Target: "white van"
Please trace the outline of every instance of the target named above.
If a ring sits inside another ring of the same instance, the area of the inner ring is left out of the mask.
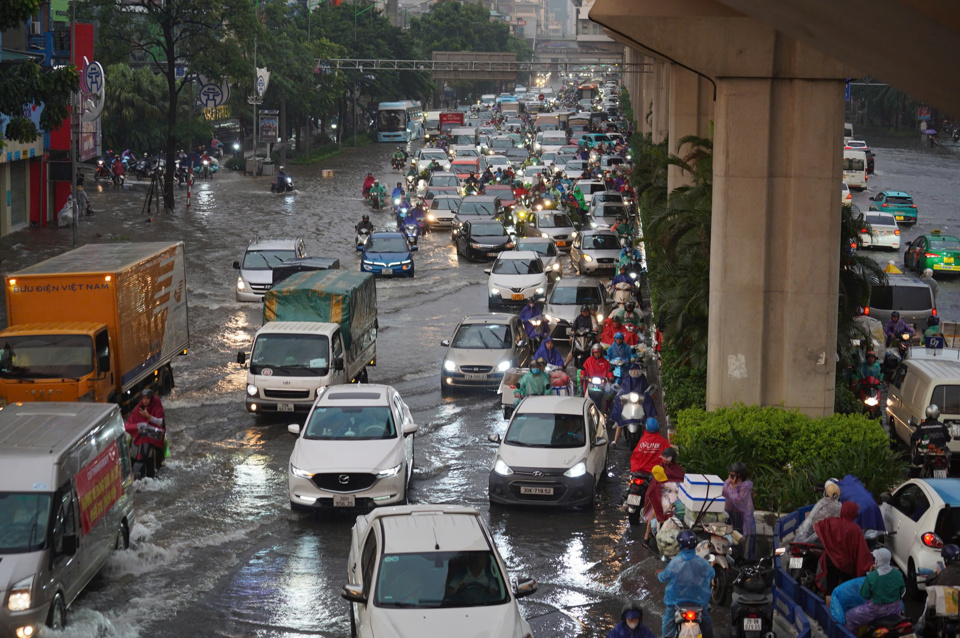
[[[960,350],[953,349],[927,350],[923,348],[911,348],[909,357],[900,364],[888,386],[887,412],[889,427],[903,442],[909,442],[910,436],[918,424],[924,421],[926,408],[931,404],[937,405],[941,413],[941,421],[950,427],[952,439],[947,446],[954,455],[960,452]]]
[[[844,123],[844,134],[843,139],[844,143],[854,138],[853,126],[852,123]]]
[[[865,152],[861,150],[843,150],[843,182],[847,184],[850,189],[864,190],[867,185],[867,157]]]
[[[0,602],[0,636],[36,636],[42,623],[61,630],[65,622],[67,608],[101,568],[114,549],[127,549],[134,521],[133,498],[133,476],[121,412],[114,404],[41,402],[9,405],[0,410]]]

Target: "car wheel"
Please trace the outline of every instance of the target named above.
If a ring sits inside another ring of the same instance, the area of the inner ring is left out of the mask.
[[[311,510],[312,508],[301,504],[290,501],[290,507],[292,511],[299,512],[306,512]]]
[[[48,615],[47,624],[51,629],[58,630],[63,630],[66,623],[66,606],[63,598],[61,594],[57,593],[51,603],[50,610]]]
[[[129,549],[129,530],[126,522],[125,521],[120,524],[115,544],[115,550],[125,550]]]
[[[906,587],[908,595],[914,600],[922,600],[923,593],[919,588],[917,582],[917,574],[914,562],[911,557],[908,561],[908,572],[905,579],[906,581]]]

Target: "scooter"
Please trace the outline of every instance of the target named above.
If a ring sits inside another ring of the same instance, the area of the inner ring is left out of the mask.
[[[595,331],[580,329],[572,338],[571,348],[573,352],[573,362],[576,369],[581,369],[585,361],[590,355],[590,349],[594,342],[596,335]]]
[[[652,385],[647,387],[643,395],[633,392],[621,394],[619,398],[622,404],[618,426],[624,428],[624,434],[630,453],[634,450],[642,435],[646,418],[644,404],[646,397],[653,394],[656,390],[656,386]]]
[[[623,306],[630,301],[635,301],[633,293],[635,286],[625,282],[619,282],[613,288],[613,295],[612,299],[614,304],[618,306]]]
[[[111,171],[109,166],[106,165],[103,159],[98,160],[98,165],[94,175],[95,183],[102,179],[109,181],[111,181],[113,177],[112,171]]]
[[[920,442],[917,454],[920,458],[919,467],[919,478],[947,478],[950,465],[950,457],[947,449],[930,444],[928,438],[923,438]]]
[[[881,381],[875,377],[871,376],[863,379],[858,382],[858,398],[864,404],[870,418],[878,420],[881,416]]]
[[[675,621],[677,628],[676,638],[698,638],[703,635],[700,626],[702,617],[703,609],[700,605],[693,603],[681,602],[676,605],[675,612]]]
[[[775,571],[770,558],[763,558],[756,564],[744,565],[732,584],[731,625],[733,638],[774,638],[773,625],[773,588]]]
[[[357,251],[361,251],[365,248],[369,241],[370,237],[370,230],[366,228],[362,228],[357,231],[356,239],[355,242]]]
[[[371,206],[375,210],[380,210],[384,208],[385,203],[384,194],[382,193],[370,193],[367,201]]]
[[[791,543],[785,552],[790,555],[787,570],[788,574],[798,582],[801,586],[816,592],[815,581],[820,559],[824,549],[820,541],[808,543]],[[778,552],[783,553],[778,548]]]
[[[588,397],[595,405],[603,416],[608,416],[609,408],[607,397],[613,394],[613,386],[604,379],[600,377],[592,377],[584,380],[585,384],[584,396]]]
[[[715,605],[723,605],[726,601],[729,590],[728,584],[730,572],[734,562],[731,551],[731,541],[726,537],[733,532],[733,527],[725,523],[714,522],[704,524],[702,529],[710,535],[708,540],[701,541],[696,548],[697,554],[710,562],[714,569],[715,574],[711,582],[711,602]]]
[[[639,524],[643,507],[644,498],[647,490],[652,479],[652,475],[644,472],[633,472],[631,476],[629,484],[626,505],[628,520],[631,525],[635,525]]]
[[[877,619],[867,624],[864,630],[859,635],[880,638],[892,638],[900,636],[914,636],[914,625],[912,621],[898,614]],[[946,634],[949,636],[956,634]]]
[[[909,343],[911,335],[908,333],[904,333],[894,338],[891,347],[887,348],[883,361],[883,367],[884,379],[889,382],[891,380],[899,365],[909,355]]]
[[[402,227],[403,233],[411,246],[416,246],[421,234],[419,224],[404,223]]]
[[[149,443],[143,443],[136,447],[132,465],[135,481],[146,477],[153,478],[156,474],[158,467],[158,455],[162,454],[162,450]]]
[[[402,171],[405,165],[405,160],[400,158],[391,158],[391,165],[393,169],[398,171]]]
[[[286,192],[290,192],[294,191],[294,184],[291,176],[286,174],[282,176],[278,176],[277,181],[271,183],[270,191],[281,194]]]

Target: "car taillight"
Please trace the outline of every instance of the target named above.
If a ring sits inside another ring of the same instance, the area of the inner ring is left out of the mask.
[[[916,207],[916,205],[910,205],[912,206],[910,207],[915,209]]]
[[[932,253],[925,252],[924,255],[924,257],[929,259],[939,257],[939,255]]]
[[[867,229],[863,228],[860,232],[865,234],[866,232],[867,234]]]
[[[934,549],[941,549],[943,546],[943,542],[940,537],[936,534],[931,532],[927,532],[922,535],[921,539],[923,544]]]
[[[894,233],[897,237],[898,236],[901,234],[899,228],[894,231]]]
[[[865,307],[863,311],[864,316],[869,316],[870,314],[870,310],[869,306],[867,307]]]
[[[932,316],[937,316],[937,310],[938,309],[934,308],[932,310]]]
[[[882,207],[886,207],[889,205],[885,203],[880,206]]]

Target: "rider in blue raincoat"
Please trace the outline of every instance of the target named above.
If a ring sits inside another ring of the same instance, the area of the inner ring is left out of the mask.
[[[872,529],[885,532],[885,527],[879,507],[871,494],[857,477],[850,475],[846,475],[837,483],[840,488],[840,499],[843,503],[851,501],[857,504],[860,508],[854,522],[863,530]]]
[[[545,338],[534,356],[535,359],[544,359],[548,365],[552,365],[563,368],[563,358],[555,346],[552,337],[547,337]]]
[[[614,343],[607,348],[605,355],[608,361],[612,362],[617,359],[622,359],[629,363],[636,356],[631,347],[624,342],[624,336],[622,332],[616,332],[614,335]]]
[[[644,417],[656,417],[656,410],[652,397],[644,394],[649,386],[648,382],[637,361],[630,365],[628,374],[620,380],[620,389],[615,398],[612,407],[610,417],[616,424],[618,429],[615,433],[614,445],[619,438],[621,429],[624,425],[622,421],[622,409],[623,405],[620,399],[621,395],[635,392],[643,396]]]
[[[518,314],[519,319],[522,321],[528,337],[532,339],[541,337],[540,327],[532,325],[532,320],[539,319],[543,322],[543,315],[542,311],[534,299],[529,299],[527,304]]]
[[[664,597],[665,609],[662,622],[662,636],[674,637],[677,633],[675,618],[676,604],[681,603],[692,603],[702,606],[700,627],[703,638],[712,638],[712,623],[708,611],[711,594],[711,581],[714,575],[714,569],[707,560],[697,555],[695,549],[698,539],[692,530],[684,530],[678,534],[677,539],[681,552],[669,562],[666,568],[657,573],[658,580],[667,584]]]

